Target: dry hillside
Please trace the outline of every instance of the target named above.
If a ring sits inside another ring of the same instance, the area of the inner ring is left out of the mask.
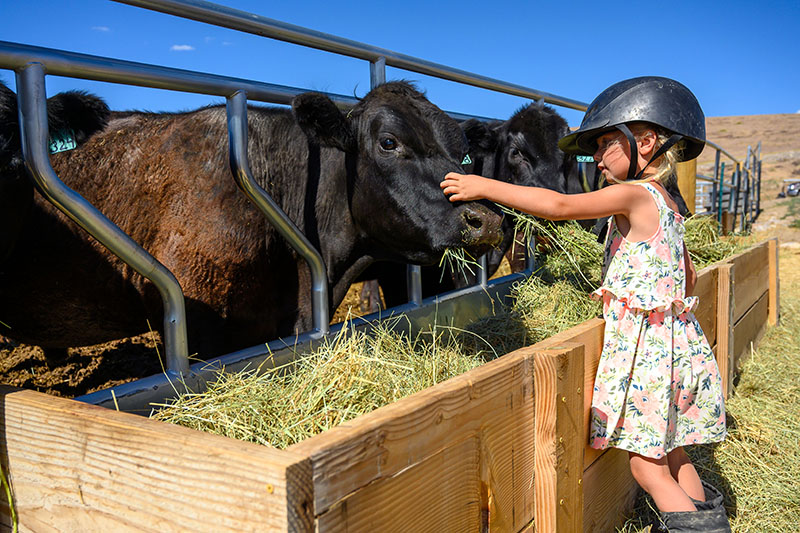
[[[772,235],[777,235],[783,243],[800,242],[800,227],[795,228],[791,227],[792,222],[800,221],[800,198],[777,198],[785,179],[800,179],[800,114],[780,114],[721,117],[708,117],[707,122],[707,138],[723,148],[741,161],[746,158],[748,145],[755,149],[761,141],[762,171],[762,182],[761,213],[753,229],[758,233],[768,232]],[[698,159],[698,172],[708,175],[712,173],[715,151],[707,147]]]

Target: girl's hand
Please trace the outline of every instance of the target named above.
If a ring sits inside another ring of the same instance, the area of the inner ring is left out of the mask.
[[[444,194],[449,195],[450,202],[475,200],[485,198],[483,190],[484,183],[488,179],[475,175],[451,172],[446,175],[444,179],[440,184]]]

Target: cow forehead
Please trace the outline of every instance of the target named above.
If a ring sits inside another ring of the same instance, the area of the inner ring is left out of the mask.
[[[508,142],[524,143],[541,154],[558,151],[557,142],[566,126],[565,121],[558,115],[547,108],[542,109],[534,107],[532,108],[524,108],[511,117],[505,125],[505,131]]]
[[[411,105],[404,103],[391,103],[387,102],[373,107],[365,112],[361,118],[367,122],[367,131],[373,136],[383,131],[391,133],[408,142],[422,146],[430,146],[432,142],[437,144],[453,157],[461,157],[467,150],[468,146],[466,136],[457,122],[431,103],[424,107],[415,102]]]

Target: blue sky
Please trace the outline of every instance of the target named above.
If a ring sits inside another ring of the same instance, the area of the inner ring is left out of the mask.
[[[222,0],[218,2],[235,8],[588,103],[603,89],[621,79],[644,75],[672,76],[689,87],[698,97],[708,116],[789,113],[800,112],[800,4],[798,0],[662,2],[538,1],[451,1],[355,2]],[[104,0],[0,0],[0,40],[28,44],[337,93],[362,96],[369,88],[369,66],[366,62]],[[48,80],[48,94],[74,88],[85,89],[105,98],[113,109],[184,110],[221,102],[221,98],[50,76]],[[506,119],[527,100],[438,80],[411,72],[388,68],[386,78],[415,80],[434,103],[447,110]],[[582,113],[558,107],[571,125],[579,125]],[[13,87],[13,72],[0,69],[0,79]]]

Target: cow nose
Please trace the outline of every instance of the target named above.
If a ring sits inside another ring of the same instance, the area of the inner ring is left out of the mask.
[[[464,208],[461,214],[462,226],[462,235],[464,244],[468,246],[483,245],[487,245],[492,246],[498,244],[502,240],[501,225],[502,217],[483,206],[479,204],[467,204]]]
[[[476,230],[480,230],[483,226],[483,222],[478,214],[470,211],[466,209],[462,214],[462,218],[465,223],[471,228]]]

